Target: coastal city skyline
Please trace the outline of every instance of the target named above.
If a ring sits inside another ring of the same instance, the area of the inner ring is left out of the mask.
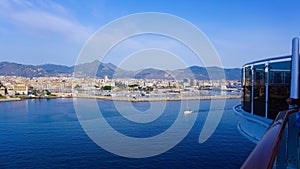
[[[241,67],[245,63],[254,60],[268,57],[288,54],[290,49],[289,41],[292,37],[299,36],[297,29],[300,25],[298,20],[299,16],[296,9],[300,2],[295,1],[279,2],[263,1],[265,2],[255,1],[247,2],[243,1],[221,2],[216,3],[207,1],[200,2],[196,1],[185,2],[181,1],[161,1],[141,2],[119,1],[91,1],[87,3],[79,1],[7,1],[0,1],[0,22],[1,26],[0,31],[1,36],[0,43],[0,61],[6,61],[24,64],[39,65],[50,63],[69,66],[74,65],[81,49],[91,35],[100,28],[114,20],[131,14],[145,12],[157,12],[166,13],[177,16],[184,19],[198,27],[207,37],[215,47],[225,68]],[[114,56],[120,56],[117,54],[129,52],[124,50],[129,46],[137,45],[135,49],[139,49],[145,47],[156,47],[162,44],[169,44],[165,47],[168,51],[187,54],[182,56],[186,62],[187,66],[202,66],[191,57],[192,53],[186,53],[186,49],[179,43],[163,37],[147,36],[145,37],[137,37],[122,45],[119,53],[114,53]],[[105,62],[117,63],[115,57],[107,57]],[[138,65],[134,65],[133,69],[139,69]]]
[[[276,0],[254,1],[233,0],[227,1],[195,0],[151,0],[146,1],[120,0],[0,0],[0,168],[102,168],[117,169],[122,167],[131,169],[146,168],[300,168],[299,150],[300,108],[300,72],[300,15],[299,11],[300,1],[292,0],[280,1]]]

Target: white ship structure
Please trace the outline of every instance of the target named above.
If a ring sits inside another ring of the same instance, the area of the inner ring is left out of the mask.
[[[251,62],[244,65],[242,71],[242,97],[241,104],[234,107],[234,111],[241,117],[237,127],[241,133],[252,141],[257,144],[252,152],[244,163],[241,168],[248,169],[256,169],[275,168],[279,169],[294,168],[300,168],[299,161],[299,128],[296,123],[299,103],[300,80],[299,75],[300,69],[299,46],[299,38],[294,38],[292,42],[292,51],[291,55],[275,57],[267,59]]]

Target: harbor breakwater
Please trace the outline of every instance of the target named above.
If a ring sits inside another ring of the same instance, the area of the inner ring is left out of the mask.
[[[81,95],[79,96],[65,97],[67,98],[82,98],[91,99],[108,100],[121,101],[136,102],[165,101],[172,101],[191,100],[204,100],[223,99],[238,99],[241,97],[238,95],[227,95],[221,96],[223,95],[204,96],[195,96],[175,97],[125,97],[105,96],[99,96],[85,95]],[[57,96],[58,97],[53,96],[47,96],[43,97],[28,97],[16,98],[12,98],[0,99],[0,102],[9,101],[19,101],[25,99],[47,99],[64,98],[64,97],[61,97]]]

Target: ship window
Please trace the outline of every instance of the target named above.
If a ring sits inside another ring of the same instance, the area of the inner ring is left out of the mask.
[[[278,60],[274,59],[269,61],[263,62],[258,62],[253,65],[247,65],[243,67],[243,79],[242,84],[243,88],[242,93],[242,103],[243,109],[247,112],[252,112],[257,115],[265,117],[267,112],[267,118],[274,119],[277,115],[279,111],[288,109],[288,105],[287,105],[285,100],[289,97],[290,88],[291,72],[291,61],[286,59],[284,60]],[[253,66],[253,70],[252,72],[251,66]],[[251,103],[253,100],[253,106]]]
[[[274,76],[273,79],[273,83],[282,83],[282,73],[274,72],[273,75]]]
[[[251,99],[252,83],[252,75],[251,66],[245,66],[244,69],[243,73],[244,75],[243,74],[244,79],[243,80],[244,84],[243,82],[243,91],[242,95],[243,95],[242,99],[243,105],[244,110],[248,112],[251,112]]]
[[[290,68],[291,66],[291,62],[289,61],[282,61],[284,62],[280,62],[270,63],[270,74],[269,78],[270,78],[268,103],[268,108],[269,112],[268,114],[268,118],[275,118],[277,115],[279,111],[283,110],[288,109],[288,105],[287,105],[285,100],[289,97],[289,93],[291,74]]]
[[[273,84],[289,84],[290,82],[290,61],[284,61],[286,62],[282,62],[272,63],[270,65],[270,83]]]
[[[265,91],[265,63],[261,63],[263,64],[255,65],[254,66],[254,89],[254,93],[253,100],[254,102],[253,113],[260,116],[265,116],[265,96],[266,98]]]

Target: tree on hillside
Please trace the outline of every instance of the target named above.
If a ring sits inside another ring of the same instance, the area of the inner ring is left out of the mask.
[[[104,86],[103,85],[102,90],[112,90],[112,86]]]

